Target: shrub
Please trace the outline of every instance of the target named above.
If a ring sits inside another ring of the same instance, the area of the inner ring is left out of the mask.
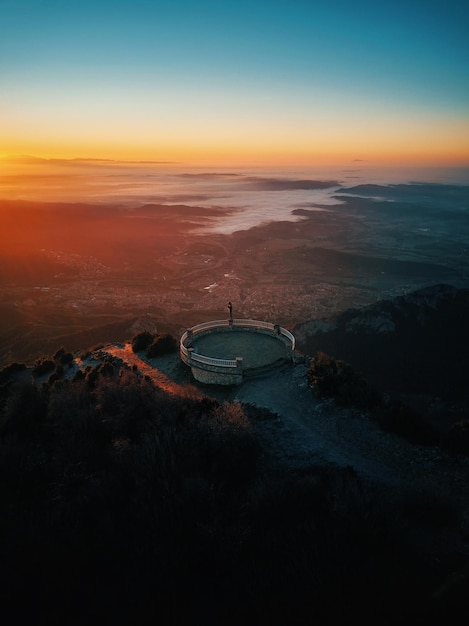
[[[99,373],[97,368],[86,368],[85,379],[90,389],[93,389],[96,383],[99,376]]]
[[[108,361],[103,363],[102,363],[97,367],[97,371],[100,375],[104,376],[111,377],[114,375],[115,371],[114,365],[110,362]]]
[[[47,401],[45,397],[35,385],[28,383],[14,385],[8,397],[2,416],[0,434],[9,434],[13,433],[23,438],[27,439],[37,434],[41,427],[45,418],[47,411]]]
[[[424,420],[420,414],[400,401],[395,401],[385,406],[380,406],[375,408],[372,413],[372,417],[376,420],[382,429],[399,435],[414,444],[429,445],[435,445],[439,443],[439,438],[437,434]]]
[[[455,498],[443,491],[439,485],[431,484],[415,490],[404,491],[401,502],[396,505],[400,505],[405,515],[411,520],[422,526],[427,527],[432,526],[436,528],[457,527],[461,521],[461,511]]]
[[[47,383],[50,386],[54,385],[60,378],[59,375],[55,372],[53,372],[49,377]]]
[[[31,374],[35,377],[39,377],[43,375],[53,371],[55,369],[55,365],[54,361],[46,357],[43,357],[35,362],[34,367]]]
[[[63,376],[64,374],[64,368],[62,364],[58,364],[55,369],[55,372],[59,378]]]
[[[57,360],[61,358],[65,353],[65,350],[62,346],[61,348],[57,350],[53,356],[54,360]]]
[[[353,406],[364,409],[372,408],[380,402],[380,395],[365,382],[355,371],[351,365],[341,360],[337,360],[322,352],[318,352],[316,356],[311,363],[307,375],[309,383],[314,387],[321,396],[334,398],[339,405],[346,406]]]
[[[450,429],[446,442],[446,446],[453,452],[462,454],[469,455],[469,419],[463,419],[453,424]]]
[[[153,336],[150,332],[146,331],[142,331],[134,336],[131,343],[132,349],[134,353],[144,350],[153,342]]]
[[[73,354],[69,352],[67,353],[65,353],[60,356],[60,361],[63,365],[71,363],[73,360]]]
[[[232,488],[240,487],[254,477],[260,455],[260,448],[259,443],[250,427],[250,423],[242,405],[237,402],[229,403],[225,402],[211,411],[210,418],[202,427],[204,446],[204,458],[211,474],[220,482],[228,485]]]
[[[6,383],[15,375],[25,370],[26,366],[25,364],[13,362],[0,370],[0,385]]]
[[[85,374],[83,370],[79,369],[80,370],[77,370],[73,378],[73,381],[77,381],[84,380],[85,378]]]
[[[178,343],[176,339],[170,334],[166,334],[161,336],[157,336],[153,341],[147,348],[147,357],[152,358],[164,355],[173,352],[177,351],[178,347]]]

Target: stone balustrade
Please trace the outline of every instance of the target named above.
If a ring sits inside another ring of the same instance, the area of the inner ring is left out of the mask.
[[[274,337],[283,343],[292,356],[295,349],[295,339],[292,333],[278,325],[262,321],[247,319],[228,319],[226,320],[217,320],[201,323],[185,331],[180,340],[180,355],[183,362],[190,367],[195,379],[201,382],[209,384],[221,384],[225,385],[240,384],[246,371],[243,366],[243,359],[241,355],[233,359],[216,358],[195,352],[193,346],[194,339],[205,335],[220,332],[232,332],[243,331],[261,333]]]

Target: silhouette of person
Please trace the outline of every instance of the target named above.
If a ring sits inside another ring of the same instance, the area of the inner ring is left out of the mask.
[[[232,303],[230,302],[229,301],[228,306],[230,313],[230,319],[232,322],[233,318],[232,307]]]

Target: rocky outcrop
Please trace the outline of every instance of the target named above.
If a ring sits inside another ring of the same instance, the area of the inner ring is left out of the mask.
[[[359,333],[357,332],[382,333],[391,333],[395,331],[395,324],[389,312],[385,312],[376,314],[366,312],[361,315],[359,314],[351,319],[351,320],[345,327],[346,332]]]
[[[380,301],[362,309],[351,309],[331,318],[309,321],[294,328],[298,349],[311,356],[320,350],[350,363],[373,385],[384,391],[408,393],[428,393],[442,397],[467,396],[467,364],[469,357],[469,289],[461,289],[445,284],[437,284],[385,301]]]

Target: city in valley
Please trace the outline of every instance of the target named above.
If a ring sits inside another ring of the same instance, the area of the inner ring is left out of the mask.
[[[241,210],[234,208],[152,203],[131,207],[112,204],[43,203],[6,200],[0,202],[1,363],[34,358],[63,345],[73,350],[101,341],[128,339],[139,325],[147,325],[176,334],[197,322],[227,317],[227,301],[233,302],[235,316],[262,319],[292,328],[296,324],[438,283],[463,285],[468,276],[467,227],[461,208],[468,188],[453,186],[451,214],[461,219],[447,220],[448,209],[414,204],[412,212],[399,198],[388,201],[366,196],[366,186],[337,195],[340,205],[294,209],[290,218],[263,223],[230,233],[219,232],[214,225]]]

